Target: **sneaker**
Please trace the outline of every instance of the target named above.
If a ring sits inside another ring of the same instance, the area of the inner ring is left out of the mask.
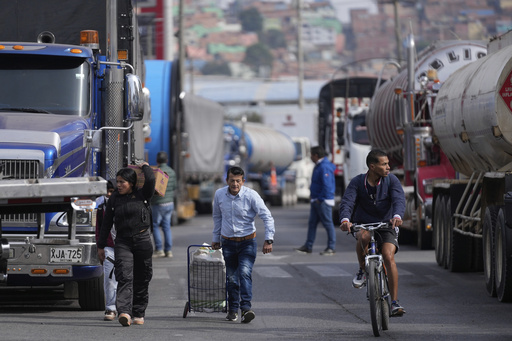
[[[108,310],[105,312],[104,319],[106,321],[112,321],[114,320],[116,316],[116,312],[114,311]]]
[[[136,325],[143,325],[144,323],[144,317],[134,317],[133,320],[133,324]]]
[[[365,285],[366,279],[366,275],[363,269],[360,268],[358,272],[354,278],[352,283],[354,288],[360,288]]]
[[[300,247],[295,249],[298,252],[302,253],[306,253],[311,254],[312,253],[312,249],[309,249],[304,245]]]
[[[249,311],[244,311],[242,312],[241,323],[248,323],[254,319],[255,317],[255,313],[251,310],[247,310]]]
[[[326,248],[324,251],[320,252],[320,255],[327,256],[331,256],[335,254],[335,251],[334,250],[330,248]]]
[[[121,325],[126,326],[130,326],[131,324],[131,319],[130,315],[126,314],[127,313],[123,313],[119,315],[119,319],[118,320]]]
[[[173,255],[172,251],[166,251],[165,253],[165,257],[170,258],[174,257],[173,256]]]
[[[391,316],[401,316],[405,313],[405,309],[397,302],[399,301],[393,301],[391,305]]]
[[[153,257],[153,258],[157,258],[164,257],[165,255],[164,251],[160,250],[158,250],[154,252]]]
[[[230,311],[229,310],[227,317],[226,315],[226,320],[231,321],[236,321],[238,317],[238,314],[236,312]]]

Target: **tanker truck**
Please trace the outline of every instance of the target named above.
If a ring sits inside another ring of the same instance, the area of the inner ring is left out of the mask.
[[[488,294],[504,302],[512,301],[512,96],[512,31],[488,43],[488,55],[454,72],[444,83],[437,94],[432,117],[433,137],[438,144],[457,173],[457,179],[437,180],[433,182],[433,215],[435,238],[435,253],[438,264],[453,271],[484,270],[485,283]]]
[[[65,295],[71,298],[77,298],[83,310],[103,310],[105,306],[103,286],[103,269],[97,257],[95,237],[94,206],[84,209],[73,199],[85,195],[88,203],[94,203],[95,197],[106,193],[106,179],[114,179],[118,170],[144,157],[144,138],[148,126],[142,115],[149,110],[142,87],[143,71],[142,51],[139,42],[136,12],[130,0],[80,0],[71,1],[49,0],[0,0],[2,29],[0,33],[0,156],[0,234],[3,246],[8,240],[9,248],[2,247],[1,266],[7,276],[0,276],[6,286],[27,287],[63,286]]]
[[[486,55],[486,47],[483,42],[473,41],[440,41],[434,43],[422,51],[416,56],[413,35],[408,38],[408,53],[407,68],[403,68],[399,74],[378,87],[372,99],[366,120],[369,138],[372,148],[380,149],[388,153],[392,171],[402,179],[407,202],[404,223],[401,229],[401,242],[414,242],[422,249],[432,249],[434,228],[432,220],[433,192],[433,180],[438,179],[455,179],[455,172],[444,152],[444,148],[440,148],[432,131],[432,114],[436,101],[436,94],[441,85],[456,70],[477,60]]]
[[[225,150],[225,159],[226,169],[231,166],[241,166],[245,172],[246,181],[245,185],[257,191],[265,201],[275,206],[292,205],[297,203],[295,171],[288,169],[292,162],[296,160],[297,151],[293,140],[283,133],[258,123],[251,123],[242,118],[240,123],[224,122]]]

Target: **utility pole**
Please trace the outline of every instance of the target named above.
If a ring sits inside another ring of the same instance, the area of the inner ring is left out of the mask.
[[[304,105],[303,87],[304,71],[303,61],[302,38],[302,0],[297,0],[297,46],[298,68],[298,92],[299,98],[298,100],[300,109],[303,109]]]
[[[170,61],[174,60],[174,44],[173,11],[173,5],[172,1],[164,1],[164,11],[163,15],[164,25],[164,59]]]

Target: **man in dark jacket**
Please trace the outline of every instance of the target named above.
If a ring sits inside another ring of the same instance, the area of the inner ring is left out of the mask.
[[[346,190],[340,205],[339,213],[341,225],[341,230],[351,232],[352,222],[360,224],[389,221],[394,229],[383,229],[376,231],[377,241],[381,243],[380,247],[388,274],[389,284],[392,301],[392,316],[402,316],[406,312],[399,304],[397,299],[398,287],[398,272],[394,258],[394,254],[398,251],[398,228],[402,223],[402,218],[405,212],[405,195],[399,179],[394,175],[390,173],[389,160],[385,152],[378,150],[371,150],[367,157],[366,163],[369,169],[366,174],[361,174],[352,179]],[[356,250],[360,268],[353,281],[353,286],[360,289],[365,282],[364,260],[370,237],[369,231],[361,230],[356,235]]]
[[[303,253],[312,253],[312,248],[315,241],[317,226],[321,221],[328,234],[328,241],[327,248],[319,254],[324,255],[335,255],[336,236],[332,218],[332,208],[334,205],[335,183],[334,173],[335,165],[326,158],[326,154],[323,148],[319,146],[311,147],[311,159],[316,164],[313,171],[310,189],[311,204],[310,213],[308,224],[308,228],[307,239],[304,245],[295,250]]]

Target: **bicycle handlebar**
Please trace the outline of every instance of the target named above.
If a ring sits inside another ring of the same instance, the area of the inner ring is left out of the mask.
[[[390,223],[388,222],[374,222],[376,223],[357,224],[353,224],[351,227],[351,231],[356,232],[362,229],[365,230],[370,231],[377,230],[383,228],[389,228]]]

